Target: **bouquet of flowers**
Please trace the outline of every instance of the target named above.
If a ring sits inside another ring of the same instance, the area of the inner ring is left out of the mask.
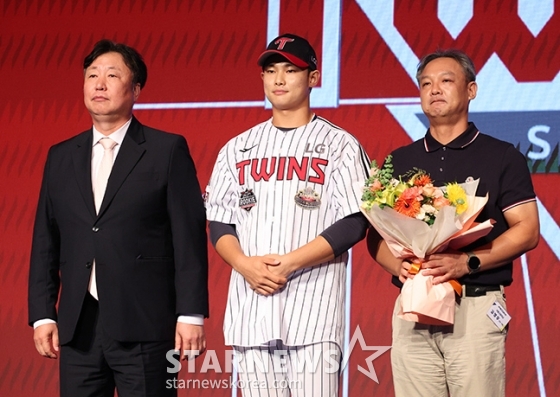
[[[373,226],[386,242],[393,255],[402,259],[410,259],[414,263],[411,273],[417,272],[415,277],[406,281],[401,291],[401,301],[402,305],[400,317],[406,320],[439,325],[454,323],[455,293],[461,293],[459,284],[455,281],[434,285],[431,281],[433,276],[423,276],[419,271],[422,259],[431,254],[449,249],[457,249],[466,245],[489,233],[494,224],[491,219],[479,224],[474,221],[488,200],[488,196],[479,197],[475,195],[479,180],[469,180],[464,183],[449,183],[441,187],[435,187],[429,175],[425,171],[415,168],[397,180],[393,175],[392,157],[388,156],[380,169],[373,160],[369,178],[365,182],[361,210]]]

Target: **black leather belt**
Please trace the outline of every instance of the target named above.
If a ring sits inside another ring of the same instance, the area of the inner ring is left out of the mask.
[[[482,296],[486,295],[487,292],[494,291],[500,291],[502,286],[498,285],[464,285],[464,296],[469,297],[475,297]]]

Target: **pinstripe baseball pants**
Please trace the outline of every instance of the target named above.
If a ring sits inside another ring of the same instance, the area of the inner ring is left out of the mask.
[[[338,396],[341,355],[341,350],[335,342],[324,342],[302,346],[285,346],[281,340],[271,342],[269,346],[247,347],[234,346],[238,362],[239,380],[238,385],[242,389],[244,397],[310,397],[334,397]]]

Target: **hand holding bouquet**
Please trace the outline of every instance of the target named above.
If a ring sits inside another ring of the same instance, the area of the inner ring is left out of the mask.
[[[372,162],[370,176],[365,183],[361,209],[370,222],[386,242],[393,255],[399,258],[420,261],[428,255],[451,248],[455,249],[465,246],[485,235],[491,230],[493,221],[489,220],[480,224],[474,222],[488,200],[487,196],[479,198],[475,195],[479,180],[471,180],[464,183],[449,183],[442,187],[435,187],[430,177],[425,171],[415,168],[397,180],[393,175],[392,157],[388,155],[382,168],[378,168],[376,162]],[[403,305],[401,317],[408,320],[432,324],[453,324],[455,301],[452,284],[448,283],[432,285],[432,276],[425,277],[419,272],[414,278],[406,281],[401,292],[401,300]]]

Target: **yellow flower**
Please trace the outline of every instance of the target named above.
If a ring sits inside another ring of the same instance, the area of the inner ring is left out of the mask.
[[[456,212],[458,215],[463,213],[467,208],[466,192],[464,190],[459,184],[455,183],[447,184],[446,195],[447,199],[449,200],[452,205],[456,207]]]
[[[391,207],[394,207],[395,202],[397,199],[408,186],[403,183],[399,183],[395,186],[391,186],[380,192],[379,198],[379,202],[387,205]]]

